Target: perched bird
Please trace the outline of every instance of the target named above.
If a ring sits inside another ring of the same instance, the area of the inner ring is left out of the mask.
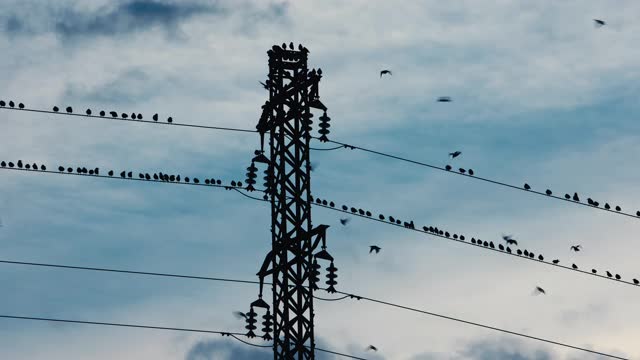
[[[550,195],[548,196],[552,195],[552,191],[548,189],[546,191],[546,195]]]
[[[378,350],[375,346],[371,345],[369,345],[366,350],[366,351],[373,350],[371,351],[376,351]]]
[[[392,75],[392,72],[389,70],[385,70],[387,69],[380,71],[380,77],[381,79],[382,75],[387,74]]]
[[[543,261],[544,261],[544,259],[543,255],[539,255],[538,258],[538,260]]]
[[[580,200],[578,196],[577,192],[575,192],[573,198],[573,200],[579,202]]]
[[[15,105],[13,101],[9,101],[9,105],[11,108],[15,107]]]
[[[448,96],[440,96],[442,97],[438,97],[437,102],[450,102],[453,100]]]
[[[474,171],[471,169],[469,169],[468,172],[469,175],[473,176],[474,175]]]
[[[103,111],[100,111],[100,116],[103,117],[106,115],[105,111],[101,110]]]
[[[491,240],[491,242],[489,242],[489,247],[491,248],[495,248],[494,244]]]
[[[511,254],[512,252],[511,248],[510,247],[506,247],[506,249],[507,253]]]
[[[59,110],[60,109],[56,106],[54,106],[53,109],[54,112],[58,112]]]
[[[172,117],[170,117],[167,119],[168,123],[172,123],[173,120]]]
[[[460,154],[461,156],[461,151],[454,151],[456,152],[449,153],[449,155],[451,158],[455,158],[459,156]]]
[[[128,117],[129,116],[125,113],[122,113],[121,116],[123,119],[127,119]]]
[[[158,114],[156,114],[158,113],[154,114],[152,118],[153,118],[154,121],[158,121]]]
[[[639,280],[634,278],[633,280],[634,284],[638,285],[639,283],[640,285],[640,281]]]
[[[24,109],[25,107],[26,106],[22,103],[19,103],[18,106],[20,109]]]
[[[502,239],[506,242],[507,245],[518,245],[517,241],[514,239],[513,239],[512,235],[502,235]]]
[[[112,112],[111,110],[110,115],[114,118],[118,117],[118,116],[117,112],[113,111]]]
[[[517,253],[520,257],[522,254],[522,250],[518,249],[517,248]]]
[[[612,274],[608,271],[606,271],[607,276],[610,278],[612,277]]]
[[[453,168],[449,165],[446,165],[445,168],[448,172],[449,171]],[[638,216],[640,216],[639,214]]]
[[[573,245],[575,246],[571,246],[570,249],[571,250],[576,251],[574,252],[579,252],[581,249],[581,245]]]
[[[525,249],[524,251],[524,255],[527,256],[529,256],[529,254],[528,250]]]
[[[529,186],[526,182],[524,185],[524,189],[526,190],[530,190],[531,189],[530,184]]]
[[[138,120],[142,120],[143,118],[142,114],[137,114],[137,118]]]
[[[0,101],[0,107],[2,107],[6,106],[6,105],[5,101],[1,100]]]
[[[546,294],[545,290],[542,288],[538,286],[536,286],[536,289],[537,293]]]
[[[499,250],[504,251],[505,247],[504,249],[504,246],[501,244],[498,245]]]
[[[578,268],[578,266],[574,264],[572,264],[572,268],[575,270],[579,269]]]
[[[615,209],[615,210],[619,212],[620,210],[621,212],[621,207],[620,206],[616,206]]]
[[[570,198],[571,200],[571,196],[569,194],[565,194],[565,199],[569,200]]]
[[[87,115],[91,115],[92,113],[91,109],[87,109],[86,112]]]
[[[607,24],[606,23],[606,22],[602,20],[598,19],[593,19],[594,23],[594,26],[597,28],[599,28]]]
[[[593,274],[596,274],[597,272],[597,270],[595,269],[593,269],[591,270]]]
[[[66,108],[66,112],[68,113],[72,113],[73,111],[71,106],[69,106]]]
[[[108,173],[109,176],[113,176],[114,173],[113,170],[110,170]]]
[[[381,249],[381,248],[375,245],[371,245],[370,248],[369,254],[370,253],[371,253],[375,251],[376,255]]]
[[[616,274],[615,277],[617,280],[621,280],[621,276],[618,274]]]
[[[459,172],[463,174],[465,174],[466,171],[464,170],[466,169],[460,168],[459,167]]]
[[[555,264],[557,264],[561,261],[558,259],[556,259],[552,261],[554,265]]]
[[[611,208],[609,204],[607,203],[605,203],[604,208],[608,210]]]
[[[21,160],[18,160],[17,162],[17,166],[20,168],[24,167],[23,166],[23,164]]]
[[[341,224],[345,226],[346,226],[346,224],[351,220],[348,218],[341,218],[340,221]]]

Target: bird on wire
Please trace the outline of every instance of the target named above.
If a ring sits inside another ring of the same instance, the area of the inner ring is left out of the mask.
[[[384,75],[386,75],[384,74],[392,75],[392,72],[390,70],[386,69],[381,71],[380,72],[380,78]]]
[[[380,252],[381,248],[375,245],[371,245],[370,248],[369,254],[370,252],[370,254],[375,251],[376,255],[377,254]]]

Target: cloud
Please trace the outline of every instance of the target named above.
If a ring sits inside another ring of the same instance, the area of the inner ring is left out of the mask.
[[[527,349],[519,342],[504,339],[497,341],[477,341],[465,345],[463,349],[457,351],[454,356],[453,354],[446,355],[438,353],[426,353],[420,354],[412,358],[412,360],[549,360],[557,357],[547,350],[539,348],[535,349]]]
[[[216,340],[202,340],[195,343],[189,350],[185,357],[185,360],[267,360],[273,357],[271,349],[267,348],[261,349],[252,347],[236,342]]]

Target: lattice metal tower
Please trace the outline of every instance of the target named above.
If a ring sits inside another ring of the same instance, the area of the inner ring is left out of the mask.
[[[251,310],[247,315],[247,328],[253,336],[255,317],[254,307],[270,308],[262,299],[262,284],[267,276],[272,275],[273,291],[272,317],[267,309],[263,339],[271,339],[269,326],[273,325],[274,359],[314,359],[314,325],[313,292],[317,288],[319,260],[329,261],[327,284],[332,290],[337,276],[332,257],[326,250],[326,224],[312,228],[311,213],[310,173],[309,152],[312,120],[311,107],[325,111],[321,118],[320,132],[326,140],[329,119],[326,115],[326,107],[319,101],[318,86],[322,73],[321,69],[309,71],[307,67],[308,50],[300,45],[295,51],[292,42],[287,50],[286,44],[274,46],[268,51],[269,61],[269,75],[265,85],[270,95],[264,106],[257,128],[261,136],[261,147],[253,161],[267,163],[265,198],[271,201],[272,235],[272,249],[267,255],[258,275],[261,281],[259,299],[252,303]],[[270,154],[268,159],[264,154],[264,135],[268,135]],[[251,165],[248,176],[255,178],[255,165]],[[313,253],[321,242],[321,251]]]

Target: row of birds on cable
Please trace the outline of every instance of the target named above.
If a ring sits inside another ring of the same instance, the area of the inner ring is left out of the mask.
[[[243,188],[243,182],[234,180],[230,182],[230,187],[226,185],[222,185],[222,181],[218,179],[208,178],[202,181],[196,177],[191,178],[187,176],[183,177],[180,175],[167,174],[162,172],[152,174],[139,172],[136,177],[141,180],[150,180],[172,182],[180,182],[198,184],[202,183],[206,185],[224,186],[228,188]],[[18,160],[16,163],[9,161],[0,161],[1,168],[15,168],[29,170],[37,170],[46,171],[47,167],[43,164],[39,165]],[[59,166],[57,171],[67,173],[73,173],[83,175],[87,175],[100,176],[100,168],[75,167],[77,168],[69,167]],[[120,171],[119,176],[122,178],[127,178],[131,179],[136,178],[133,171],[125,171]],[[106,174],[110,177],[119,175],[113,170],[109,170]]]
[[[581,202],[580,197],[577,192],[574,192],[573,196],[567,193],[563,196],[567,200],[572,200],[576,202]],[[622,211],[621,207],[616,205],[615,207],[611,206],[608,202],[603,205],[603,209],[609,210],[614,209],[618,212]],[[591,198],[587,198],[587,204],[595,207],[599,207],[601,203]],[[474,174],[473,170],[471,169],[466,170],[460,167],[459,172],[463,174],[467,173],[473,176]],[[461,155],[463,153],[460,151],[455,151],[448,154],[453,159]],[[532,188],[527,182],[523,186],[524,189],[528,191],[532,190]],[[545,194],[549,196],[553,195],[552,190],[546,188]],[[445,170],[449,171],[453,168],[449,165],[446,165]],[[636,212],[636,216],[640,217],[640,210]]]
[[[143,115],[139,113],[133,113],[129,114],[125,113],[118,114],[118,112],[114,111],[110,111],[108,114],[113,118],[117,118],[137,120],[143,120]],[[65,110],[69,115],[74,113],[72,106],[68,106]],[[93,116],[93,113],[91,109],[86,109],[85,114],[89,116]],[[107,112],[103,110],[99,112],[99,116],[103,117],[107,116]],[[157,113],[152,116],[153,121],[159,121],[159,116]],[[55,105],[52,110],[57,113],[61,110]],[[168,117],[166,121],[170,123],[174,122],[172,117]]]
[[[545,257],[541,254],[536,255],[535,253],[526,249],[512,249],[511,246],[518,246],[518,241],[511,235],[502,235],[502,239],[505,244],[500,243],[496,245],[493,241],[488,241],[473,237],[471,238],[470,243],[476,245],[510,254],[545,262]],[[466,236],[448,232],[433,226],[422,226],[422,232],[429,233],[438,236],[459,241],[466,241]],[[387,217],[383,214],[379,214],[377,219],[399,226],[403,226],[406,228],[416,230],[413,220],[408,222],[395,218],[392,216]],[[364,217],[373,217],[372,212],[363,209],[359,209],[342,205],[342,211],[347,212]],[[318,204],[334,208],[337,206],[333,201],[329,201],[317,198],[311,200]],[[377,254],[381,251],[381,247],[377,245],[369,245],[369,253]],[[575,252],[580,252],[582,249],[582,245],[579,244],[570,246],[569,250]],[[350,218],[339,218],[341,226],[347,226],[351,220]],[[620,280],[623,278],[618,274],[613,274],[606,270],[606,276]],[[560,259],[555,259],[550,262],[555,265],[560,265]],[[640,285],[640,282],[636,278],[632,279],[634,284]],[[579,268],[575,263],[570,267],[575,270],[579,270]],[[592,274],[598,274],[597,269],[591,269]]]
[[[10,108],[15,108],[16,106],[16,105],[13,101],[9,101],[8,104]],[[7,105],[7,104],[4,100],[0,100],[0,107],[6,107]],[[24,109],[25,107],[26,106],[22,103],[20,103],[17,105],[19,109]]]

